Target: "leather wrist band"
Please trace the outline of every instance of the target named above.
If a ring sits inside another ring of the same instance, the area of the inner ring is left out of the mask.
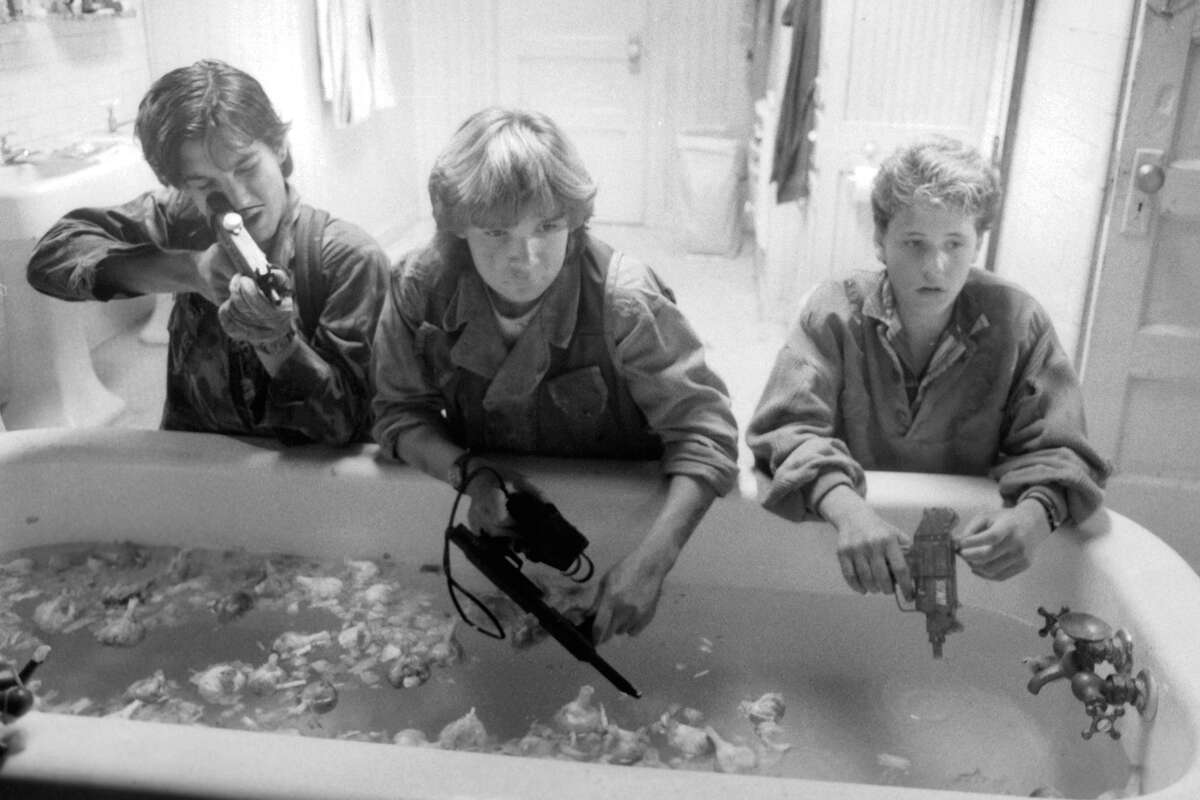
[[[1057,517],[1057,512],[1053,504],[1050,500],[1039,493],[1035,492],[1031,492],[1025,495],[1024,499],[1032,500],[1041,505],[1046,516],[1051,533],[1055,531],[1061,526],[1061,521]]]

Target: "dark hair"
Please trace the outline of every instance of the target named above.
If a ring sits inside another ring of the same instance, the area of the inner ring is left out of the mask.
[[[976,230],[981,234],[990,228],[998,210],[1001,194],[998,171],[985,160],[977,149],[960,141],[946,137],[936,136],[898,149],[883,162],[875,179],[871,198],[874,223],[879,231],[886,231],[891,220],[901,209],[921,204],[952,209],[974,217]]]
[[[468,227],[506,226],[514,223],[521,211],[530,205],[548,211],[552,209],[564,214],[572,231],[584,225],[592,215],[596,187],[572,143],[549,117],[539,112],[491,106],[475,113],[460,126],[434,164],[428,184],[432,208],[439,231],[462,235]]]
[[[281,120],[259,82],[249,74],[218,60],[207,59],[167,72],[154,83],[140,102],[134,130],[141,143],[144,157],[164,185],[179,186],[183,180],[180,153],[185,141],[202,141],[211,153],[214,147],[241,148],[259,140],[278,152],[285,150],[289,125]],[[289,149],[281,166],[283,177],[291,176],[293,164]]]

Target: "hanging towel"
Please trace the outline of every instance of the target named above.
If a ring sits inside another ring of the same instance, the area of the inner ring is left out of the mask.
[[[818,73],[821,14],[821,0],[792,0],[783,13],[783,21],[792,27],[792,42],[788,74],[786,79],[774,150],[774,159],[771,180],[777,184],[777,202],[781,203],[805,197],[809,194],[808,177],[813,146],[811,135],[815,124],[816,82]]]
[[[318,48],[323,99],[331,104],[335,127],[342,128],[366,120],[373,111],[393,107],[396,103],[382,22],[383,15],[380,0],[316,0]]]

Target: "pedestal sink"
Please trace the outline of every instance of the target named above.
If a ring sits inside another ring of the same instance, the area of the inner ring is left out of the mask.
[[[123,401],[104,387],[95,374],[85,333],[85,317],[79,305],[40,295],[29,286],[24,272],[36,241],[66,212],[85,205],[117,205],[158,184],[137,147],[129,140],[97,139],[74,151],[81,157],[52,156],[32,163],[0,166],[0,349],[0,429],[97,426],[109,423],[123,410]]]

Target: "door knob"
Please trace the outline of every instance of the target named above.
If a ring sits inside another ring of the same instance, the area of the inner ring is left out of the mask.
[[[1144,163],[1137,168],[1134,181],[1137,188],[1147,194],[1154,194],[1161,189],[1165,181],[1165,173],[1161,166],[1151,163]]]

